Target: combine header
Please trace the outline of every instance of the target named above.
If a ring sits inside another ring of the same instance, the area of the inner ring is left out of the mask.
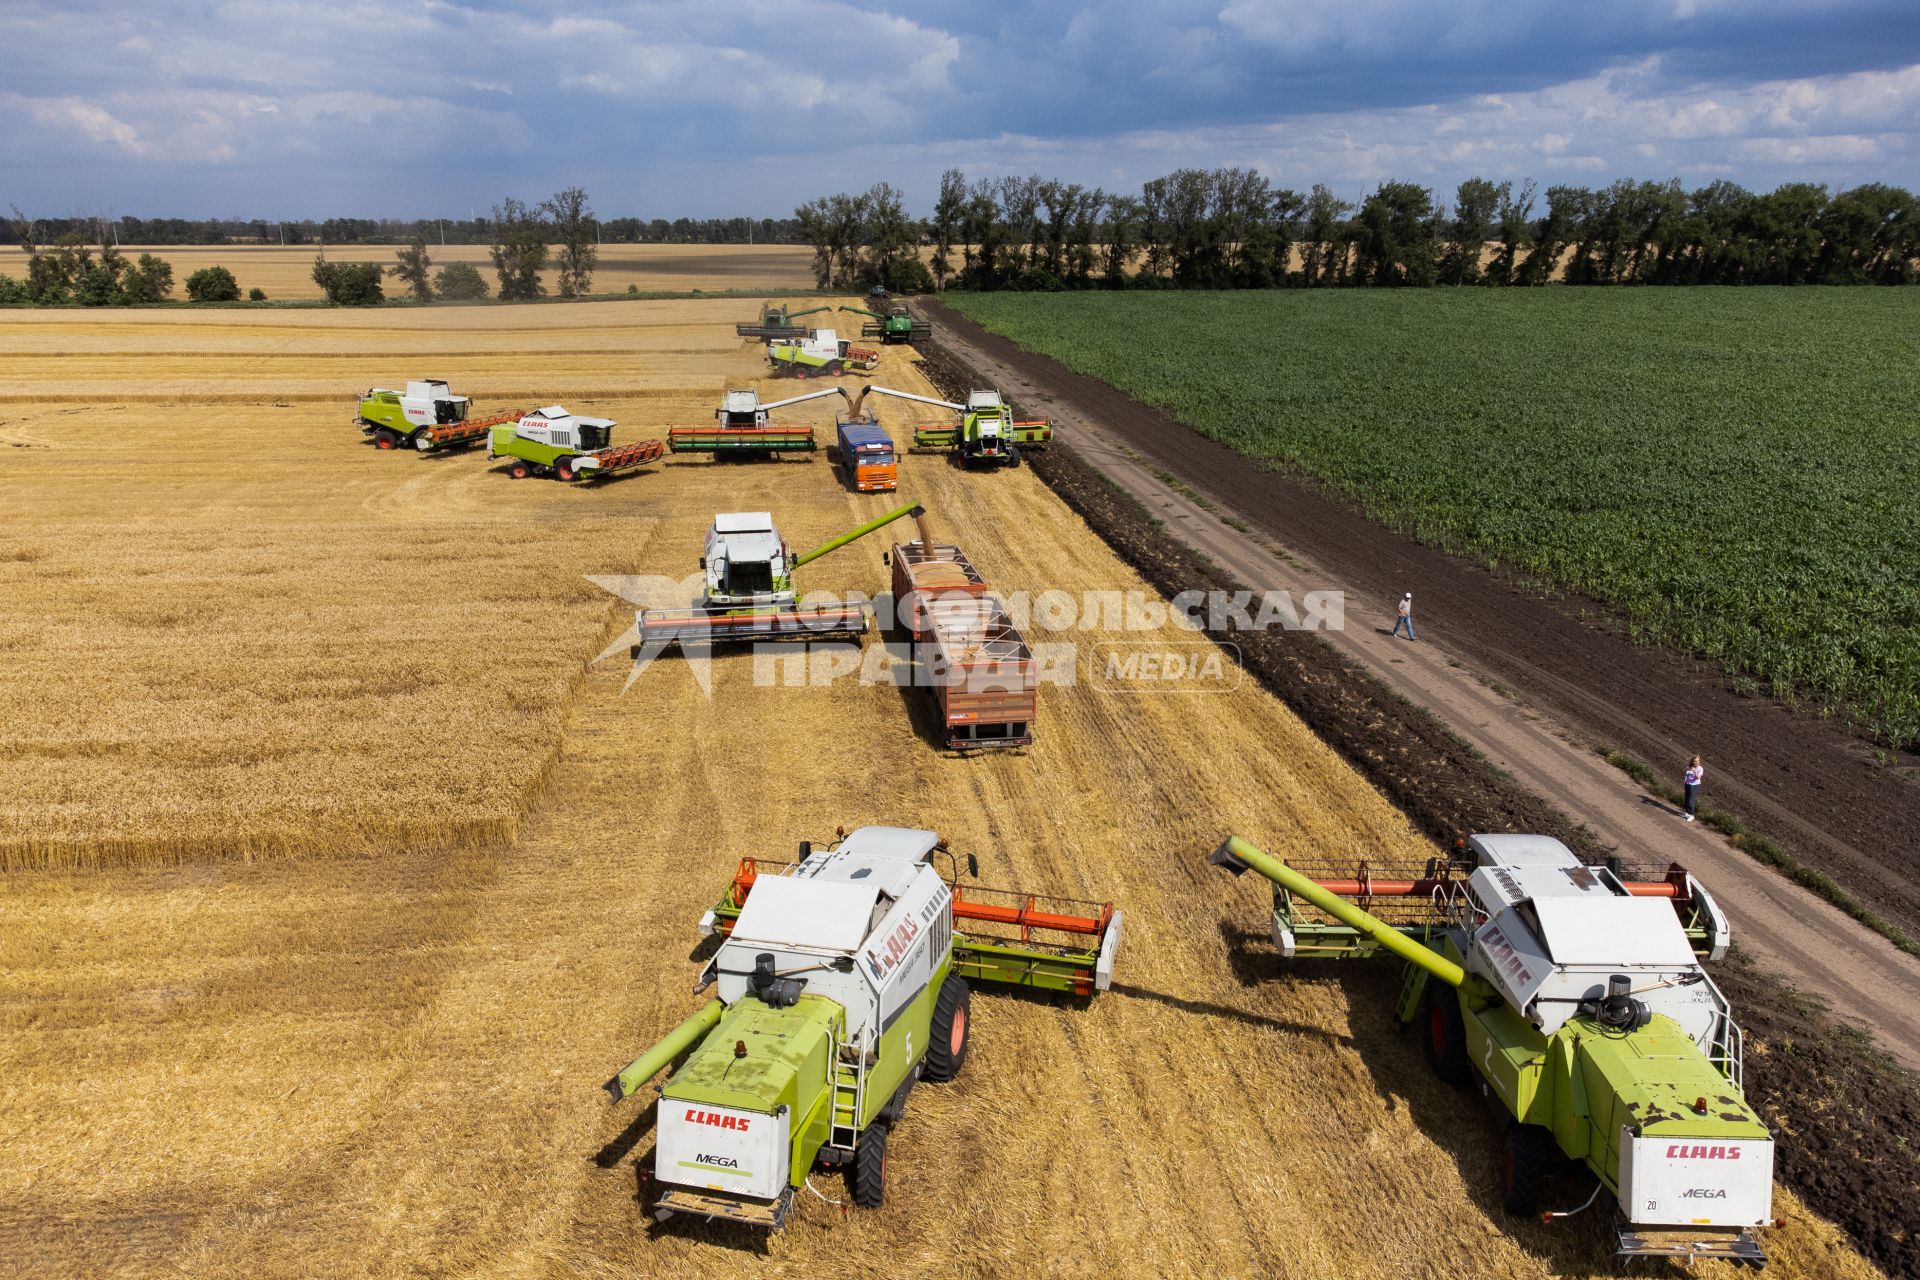
[[[371,387],[359,403],[355,424],[383,451],[410,447],[422,452],[467,447],[486,439],[491,426],[515,420],[519,415],[511,410],[481,420],[470,420],[470,398],[452,395],[445,380],[409,381],[404,392]]]
[[[802,841],[797,864],[743,860],[731,886],[701,921],[701,932],[724,940],[697,980],[696,992],[718,986],[714,997],[604,1086],[618,1104],[683,1055],[685,1060],[660,1088],[653,1180],[661,1189],[651,1209],[657,1220],[679,1214],[773,1229],[784,1225],[796,1193],[816,1167],[845,1169],[855,1205],[879,1209],[886,1194],[886,1148],[917,1081],[952,1081],[965,1064],[970,1036],[970,979],[1090,997],[1109,986],[1123,918],[1112,906],[960,886],[959,860],[932,831],[862,826],[822,852]]]
[[[565,481],[591,479],[634,469],[663,456],[666,448],[656,439],[616,447],[610,443],[613,420],[573,414],[558,405],[538,409],[510,424],[497,424],[490,429],[488,457],[509,459],[508,475],[516,479],[536,474],[554,476]]]
[[[860,307],[841,306],[837,310],[871,317],[870,322],[862,324],[861,337],[880,338],[884,345],[928,342],[932,337],[932,327],[929,322],[914,319],[904,305],[895,304],[883,313]]]
[[[916,428],[913,439],[915,451],[957,451],[964,464],[1020,466],[1020,446],[1039,447],[1051,441],[1051,424],[1045,420],[1015,421],[1011,409],[996,391],[972,391],[965,405],[875,385],[862,387],[850,404],[856,416],[867,394],[878,394],[955,410],[963,415],[959,423]]]
[[[871,372],[878,366],[879,352],[868,348],[854,347],[830,329],[818,329],[801,338],[770,341],[766,351],[776,377],[785,375],[805,378],[817,376],[840,376],[844,371]]]
[[[796,323],[801,317],[822,312],[830,312],[833,308],[825,305],[789,313],[789,304],[776,304],[769,301],[763,303],[759,320],[755,322],[740,322],[736,324],[736,332],[739,337],[765,340],[798,338],[806,335],[806,329]]]
[[[717,456],[768,456],[785,452],[811,452],[818,448],[814,428],[805,424],[773,422],[769,411],[835,394],[845,398],[845,389],[836,386],[769,403],[761,403],[755,390],[728,390],[715,414],[715,427],[670,427],[667,446],[673,453],[711,453]]]
[[[893,546],[891,557],[896,615],[911,644],[917,683],[932,689],[940,712],[944,747],[962,751],[991,747],[1030,746],[1037,708],[1035,662],[1031,649],[1013,623],[1001,599],[989,591],[981,575],[957,546],[937,546],[923,538],[922,542]]]
[[[630,647],[631,656],[639,658],[648,645],[745,642],[773,639],[816,640],[863,636],[869,626],[868,615],[861,605],[798,606],[794,571],[897,520],[911,516],[919,523],[922,542],[931,545],[923,506],[910,503],[836,537],[805,554],[793,555],[767,512],[719,513],[707,535],[702,563],[706,577],[705,593],[686,610],[643,610],[635,618],[639,642]]]
[[[1506,1120],[1503,1190],[1508,1211],[1549,1221],[1579,1212],[1605,1192],[1614,1200],[1619,1255],[1765,1261],[1752,1229],[1771,1224],[1772,1134],[1742,1096],[1742,1037],[1726,1002],[1696,955],[1719,956],[1728,944],[1728,924],[1707,892],[1677,866],[1661,881],[1625,881],[1609,867],[1584,865],[1560,842],[1543,836],[1477,835],[1464,842],[1468,857],[1388,880],[1363,866],[1335,879],[1315,880],[1236,836],[1209,859],[1237,875],[1252,869],[1275,884],[1274,937],[1287,955],[1338,957],[1391,953],[1408,962],[1396,1013],[1401,1024],[1418,1024],[1431,1065],[1449,1083],[1477,1081]],[[1543,1178],[1564,1168],[1585,1169],[1599,1182],[1587,1203],[1567,1212],[1539,1212]]]

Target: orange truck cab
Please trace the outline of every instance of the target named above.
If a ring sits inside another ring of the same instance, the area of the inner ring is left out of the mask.
[[[894,442],[884,430],[870,420],[842,421],[837,424],[838,461],[846,470],[855,490],[861,492],[892,492],[897,486],[897,466]]]

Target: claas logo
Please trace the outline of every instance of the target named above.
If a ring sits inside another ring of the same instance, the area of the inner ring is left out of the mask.
[[[1738,1146],[1670,1144],[1665,1152],[1668,1159],[1691,1159],[1736,1160],[1741,1158],[1741,1150]]]
[[[750,1126],[749,1118],[743,1116],[723,1115],[699,1109],[690,1108],[685,1111],[685,1120],[690,1123],[712,1126],[730,1130],[747,1131]]]

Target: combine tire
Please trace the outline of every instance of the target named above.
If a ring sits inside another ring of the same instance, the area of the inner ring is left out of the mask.
[[[855,1205],[864,1208],[881,1208],[884,1202],[887,1139],[889,1130],[883,1124],[873,1124],[860,1136],[855,1154],[852,1181],[852,1195]]]
[[[430,452],[434,446],[434,442],[430,432],[424,429],[416,432],[412,438],[412,444],[420,453]]]
[[[1505,1136],[1503,1166],[1503,1203],[1507,1212],[1518,1217],[1533,1217],[1538,1214],[1542,1179],[1556,1159],[1555,1145],[1548,1130],[1538,1125],[1515,1123],[1508,1126]]]
[[[579,473],[575,468],[574,460],[570,457],[561,457],[556,462],[554,468],[557,478],[563,481],[570,482],[576,481],[580,478]]]
[[[398,447],[398,438],[394,432],[386,428],[382,428],[375,433],[375,446],[381,450],[392,450]]]
[[[825,369],[825,375],[829,377],[840,377],[844,371],[843,367],[839,361],[829,362]]]
[[[531,473],[531,466],[524,461],[515,461],[508,469],[509,476],[514,479],[527,478]]]
[[[1018,468],[1021,464],[1021,458],[1017,446],[1010,445],[1008,452],[1008,464],[1010,468]]]
[[[1465,1041],[1464,1026],[1457,998],[1451,988],[1442,986],[1437,990],[1430,986],[1426,999],[1424,1044],[1427,1058],[1436,1075],[1447,1083],[1461,1085],[1468,1084],[1472,1075]]]
[[[965,1061],[970,1035],[970,988],[964,979],[950,974],[942,983],[931,1022],[929,1047],[925,1059],[925,1077],[932,1082],[947,1082],[957,1077]]]

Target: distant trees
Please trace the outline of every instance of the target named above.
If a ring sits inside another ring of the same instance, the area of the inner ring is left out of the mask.
[[[357,306],[377,305],[385,300],[381,281],[385,269],[379,263],[361,262],[331,262],[317,255],[311,277],[322,289],[328,301],[334,305]]]
[[[1688,193],[1679,182],[1620,180],[1599,189],[1555,184],[1541,194],[1536,184],[1472,177],[1457,185],[1450,211],[1416,182],[1384,181],[1355,207],[1319,183],[1306,194],[1274,187],[1256,171],[1180,169],[1145,183],[1136,197],[1031,176],[970,180],[958,169],[943,173],[932,218],[914,231],[930,249],[927,284],[987,290],[1146,287],[1234,288],[1427,285],[1912,283],[1920,266],[1920,201],[1902,189],[1873,183],[1830,196],[1823,186],[1793,183],[1759,195],[1722,180]],[[885,259],[890,274],[906,267],[901,241],[912,224],[885,183],[864,194],[822,197],[795,210],[803,240],[815,249],[815,275],[822,287],[842,287],[876,276],[875,261]]]
[[[188,276],[185,285],[189,299],[197,303],[237,301],[240,296],[239,286],[231,272],[225,267],[216,265],[197,270]]]
[[[513,197],[508,197],[492,208],[490,257],[499,281],[498,296],[503,301],[529,301],[545,295],[541,277],[548,256],[547,230],[536,211]]]
[[[561,298],[581,297],[588,292],[597,261],[597,247],[594,216],[587,204],[587,194],[582,188],[572,187],[555,194],[540,207],[551,217],[560,248],[558,290]]]
[[[431,302],[434,298],[434,292],[430,276],[431,260],[424,235],[417,234],[411,242],[397,253],[397,265],[390,269],[394,275],[406,283],[415,299],[424,302]]]
[[[479,270],[470,263],[462,262],[453,262],[442,268],[434,279],[434,287],[440,299],[447,301],[469,301],[488,297],[487,285]]]

